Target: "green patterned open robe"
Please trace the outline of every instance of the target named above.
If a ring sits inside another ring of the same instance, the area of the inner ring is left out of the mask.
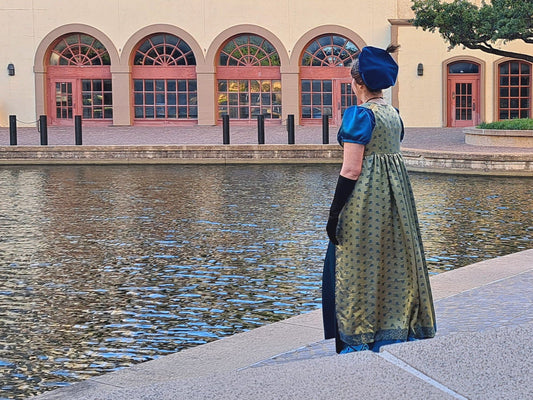
[[[363,105],[373,111],[375,124],[370,141],[365,147],[362,171],[351,195],[340,214],[337,235],[340,244],[335,246],[330,242],[325,264],[323,290],[324,324],[327,338],[336,337],[338,353],[346,343],[351,346],[366,344],[377,351],[382,344],[434,337],[436,326],[432,297],[413,193],[406,169],[400,151],[401,121],[396,110],[392,106],[367,103]]]

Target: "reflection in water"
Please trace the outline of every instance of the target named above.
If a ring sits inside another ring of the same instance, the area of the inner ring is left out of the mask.
[[[112,166],[0,167],[0,397],[20,398],[206,342],[319,307],[322,260],[326,246],[325,223],[339,166]],[[529,248],[532,236],[531,179],[445,176],[412,174],[429,266],[434,273]]]

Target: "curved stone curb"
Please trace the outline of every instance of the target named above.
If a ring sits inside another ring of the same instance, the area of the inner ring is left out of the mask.
[[[336,144],[322,145],[313,144],[297,145],[270,145],[139,145],[79,146],[67,145],[45,146],[0,146],[0,164],[18,165],[27,164],[39,165],[46,164],[253,164],[272,163],[283,164],[342,163],[342,148]],[[488,153],[472,153],[403,148],[402,152],[408,169],[416,172],[488,175],[533,176],[533,153],[508,153],[502,154]]]
[[[439,151],[412,149],[402,149],[402,153],[408,170],[420,172],[462,174],[479,175],[531,176],[533,176],[533,153],[508,153],[504,154],[488,153],[474,153],[452,152],[448,151],[444,152]]]
[[[490,129],[466,128],[463,131],[465,135],[465,143],[470,145],[479,146],[517,147],[524,148],[533,147],[533,130],[508,130]]]

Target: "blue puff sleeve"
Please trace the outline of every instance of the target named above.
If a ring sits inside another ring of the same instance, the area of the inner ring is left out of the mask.
[[[372,135],[372,132],[375,126],[375,118],[373,113],[369,108],[357,106],[353,106],[346,109],[342,119],[342,123],[337,136],[338,141],[341,146],[346,142],[351,143],[355,143],[365,145],[369,143]]]

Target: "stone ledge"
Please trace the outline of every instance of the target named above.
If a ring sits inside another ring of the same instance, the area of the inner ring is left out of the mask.
[[[150,145],[106,146],[0,146],[0,165],[87,164],[260,164],[264,163],[281,164],[342,163],[342,148],[336,144],[324,145],[307,144],[309,145]],[[508,153],[504,154],[488,153],[472,153],[410,149],[401,149],[408,170],[418,172],[486,175],[533,176],[533,153]]]
[[[438,151],[404,149],[402,152],[408,170],[420,172],[447,173],[455,174],[486,175],[525,176],[533,176],[533,153],[515,153],[509,154],[479,153],[442,152]]]
[[[342,149],[337,145],[169,145],[104,146],[0,146],[0,164],[114,164],[177,163],[181,164],[192,163],[232,164],[237,163],[297,163],[340,162],[342,158]]]
[[[529,148],[533,147],[533,130],[503,130],[489,129],[465,128],[463,131],[465,135],[465,143],[470,145],[483,146],[510,147],[514,147]]]

